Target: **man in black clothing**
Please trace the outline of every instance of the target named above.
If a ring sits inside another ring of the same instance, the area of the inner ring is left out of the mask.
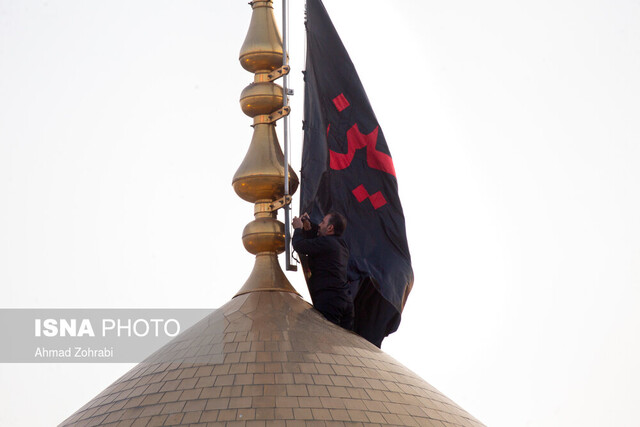
[[[319,311],[330,321],[346,329],[353,330],[354,310],[353,302],[347,282],[347,268],[349,257],[349,251],[345,241],[341,236],[346,226],[346,219],[339,213],[333,212],[326,215],[321,223],[316,226],[310,223],[308,214],[303,214],[301,218],[295,217],[292,222],[295,231],[292,239],[293,247],[299,254],[308,255],[309,265],[311,276],[307,282],[313,305]]]

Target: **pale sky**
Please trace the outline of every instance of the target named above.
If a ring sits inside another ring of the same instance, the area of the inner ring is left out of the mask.
[[[628,0],[600,1],[351,1],[325,0],[326,6],[358,70],[393,155],[405,214],[416,280],[398,332],[383,342],[383,349],[486,424],[493,427],[632,426],[639,424],[640,341],[640,2]],[[253,80],[237,60],[252,12],[246,1],[0,0],[0,283],[4,308],[216,308],[227,302],[246,281],[254,261],[241,245],[242,228],[253,219],[253,207],[234,194],[230,182],[248,147],[252,130],[238,103],[241,90]],[[60,423],[133,366],[123,364],[0,364],[0,426],[42,426]],[[301,1],[291,3],[292,131],[294,169],[300,168],[304,49]],[[287,275],[298,291],[308,295],[300,272]],[[280,19],[281,0],[275,0],[276,16]]]

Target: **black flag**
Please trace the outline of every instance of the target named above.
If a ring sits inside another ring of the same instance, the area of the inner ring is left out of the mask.
[[[301,213],[309,212],[313,222],[319,223],[327,212],[336,211],[346,216],[348,223],[344,237],[348,244],[351,255],[348,274],[355,302],[355,331],[379,347],[385,336],[397,330],[404,305],[413,283],[413,274],[406,236],[404,216],[399,198],[394,165],[386,142],[356,71],[331,21],[321,0],[307,0],[307,54],[305,78],[304,144],[302,158],[301,187]]]

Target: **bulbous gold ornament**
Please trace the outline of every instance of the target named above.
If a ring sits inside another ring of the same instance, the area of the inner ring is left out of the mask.
[[[235,191],[243,200],[253,203],[259,200],[275,200],[284,196],[284,156],[278,142],[274,124],[255,124],[254,132],[249,149],[242,163],[233,177],[232,184]],[[298,177],[289,165],[289,179],[290,195],[295,192],[299,184]]]
[[[252,254],[256,255],[262,252],[273,252],[280,253],[284,252],[285,240],[284,224],[274,218],[265,217],[263,218],[258,218],[246,225],[243,231],[242,239],[245,249]]]
[[[253,11],[249,28],[239,55],[239,59],[241,64],[244,69],[253,73],[260,71],[272,71],[282,66],[283,62],[283,50],[282,39],[274,18],[272,1],[257,0],[251,3]]]
[[[266,115],[270,114],[283,106],[283,88],[275,83],[269,82],[261,82],[259,83],[252,83],[243,90],[240,97],[240,103],[242,111],[249,117],[254,117],[258,115]]]

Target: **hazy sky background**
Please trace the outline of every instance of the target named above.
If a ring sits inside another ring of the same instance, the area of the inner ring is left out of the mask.
[[[326,6],[360,74],[394,158],[405,213],[416,280],[399,331],[384,342],[382,348],[479,419],[491,427],[634,426],[639,424],[640,339],[640,1],[597,1],[351,1],[325,0]],[[239,94],[253,79],[236,60],[252,14],[246,1],[0,0],[0,281],[3,307],[58,308],[219,307],[231,298],[248,277],[254,261],[241,244],[242,228],[253,219],[253,207],[234,194],[230,181],[246,152],[252,133],[251,120],[239,110]],[[133,366],[122,364],[0,364],[0,426],[42,426],[60,423]],[[303,1],[291,3],[291,31],[293,166],[299,171],[303,93],[301,74],[304,62]],[[302,273],[288,273],[289,280],[306,296]],[[281,0],[275,0],[276,16],[281,17]]]

